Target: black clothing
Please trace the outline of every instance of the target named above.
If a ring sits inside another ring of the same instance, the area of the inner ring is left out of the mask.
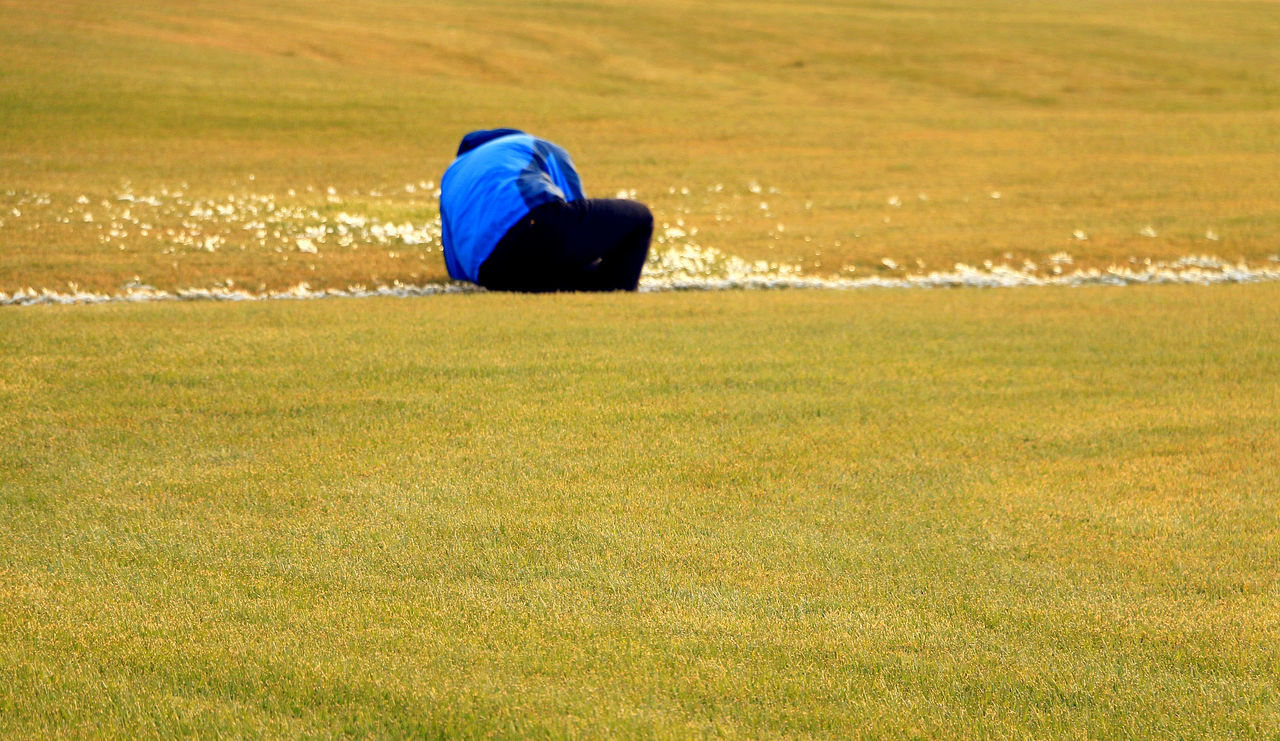
[[[535,208],[504,235],[490,255],[479,268],[478,283],[489,290],[529,292],[579,291],[635,291],[647,255],[653,228],[653,218],[648,208],[637,201],[609,199],[581,199],[572,201],[552,201]]]

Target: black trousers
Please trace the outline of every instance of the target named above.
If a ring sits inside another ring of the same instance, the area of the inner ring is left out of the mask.
[[[647,207],[637,201],[608,199],[582,199],[572,202],[550,202],[534,209],[510,229],[479,269],[478,284],[490,290],[529,292],[579,291],[635,291],[647,255],[653,228],[653,217]]]

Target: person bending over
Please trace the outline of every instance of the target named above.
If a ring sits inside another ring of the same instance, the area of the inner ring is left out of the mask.
[[[472,131],[462,139],[456,158],[441,179],[440,209],[443,227],[443,250],[450,278],[473,282],[491,290],[531,292],[572,291],[635,291],[647,255],[654,222],[648,207],[632,200],[586,199],[569,154],[559,146],[512,128]]]

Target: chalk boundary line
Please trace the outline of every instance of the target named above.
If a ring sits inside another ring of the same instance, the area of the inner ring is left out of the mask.
[[[646,293],[685,291],[761,290],[830,290],[1053,287],[1158,285],[1177,284],[1212,285],[1280,281],[1280,266],[1273,268],[1231,264],[1215,258],[1199,257],[1139,268],[1119,267],[1079,270],[1058,275],[1043,276],[1005,266],[979,268],[957,265],[955,270],[894,277],[809,277],[792,274],[786,275],[732,274],[720,276],[690,275],[682,273],[642,275],[639,291]],[[230,288],[194,288],[165,291],[146,286],[131,287],[122,292],[111,294],[82,291],[59,292],[47,289],[24,289],[11,294],[0,292],[0,306],[66,305],[176,301],[233,301],[310,300],[328,298],[413,297],[486,292],[477,286],[454,282],[413,285],[396,282],[371,288],[352,286],[346,289],[312,289],[306,282],[281,291],[252,292]]]

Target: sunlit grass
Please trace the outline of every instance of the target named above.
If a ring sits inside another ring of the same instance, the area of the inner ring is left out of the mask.
[[[452,295],[413,300],[4,307],[0,323],[0,736],[229,736],[1266,737],[1280,735],[1279,380],[1280,283],[1238,286],[546,296]],[[559,141],[575,154],[590,195],[638,197],[653,206],[659,226],[645,288],[828,277],[844,286],[952,271],[943,285],[1017,272],[1014,282],[1091,279],[1274,273],[1280,263],[1280,71],[1274,48],[1280,25],[1274,2],[704,2],[104,1],[0,2],[0,295],[226,297],[343,293],[444,282],[434,188],[465,130],[512,124]]]
[[[912,3],[415,3],[237,2],[118,2],[0,3],[0,192],[47,194],[60,205],[112,197],[127,179],[135,193],[183,190],[196,199],[298,194],[298,206],[323,211],[332,186],[349,212],[421,225],[431,220],[430,208],[400,186],[439,179],[461,134],[472,128],[514,124],[559,141],[574,153],[592,196],[634,190],[665,222],[697,226],[701,243],[742,258],[799,264],[809,274],[879,270],[886,258],[913,271],[947,269],[956,263],[1037,262],[1064,251],[1089,268],[1206,254],[1260,264],[1277,255],[1280,153],[1280,70],[1273,50],[1280,24],[1271,2],[1024,4],[977,0]],[[80,285],[115,291],[133,279],[170,290],[223,284],[279,289],[306,280],[318,287],[441,280],[439,253],[406,260],[379,249],[303,261],[253,249],[208,251],[181,244],[165,256],[134,231],[102,250],[97,229],[49,222],[66,209],[12,219],[0,214],[0,291]],[[376,203],[351,193],[385,192]]]
[[[0,732],[30,737],[58,732],[119,734],[626,735],[1267,736],[1280,732],[1277,464],[1280,285],[1249,286],[832,293],[806,292],[520,297],[478,294],[421,300],[27,308],[0,312],[0,400],[9,412],[0,419]]]

